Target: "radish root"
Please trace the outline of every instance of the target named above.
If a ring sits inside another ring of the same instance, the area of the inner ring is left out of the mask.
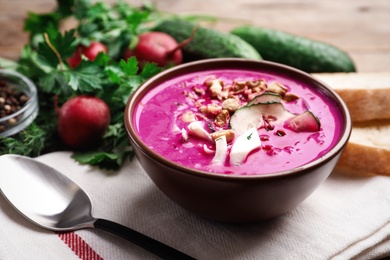
[[[173,49],[166,53],[167,57],[171,57],[176,51],[183,48],[183,47],[191,42],[195,36],[195,34],[199,27],[199,25],[197,25],[192,31],[190,37],[186,39],[181,42]]]

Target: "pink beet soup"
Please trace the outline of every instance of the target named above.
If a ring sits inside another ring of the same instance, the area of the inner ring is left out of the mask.
[[[301,166],[326,154],[338,141],[341,137],[344,126],[341,112],[337,104],[326,93],[323,89],[314,88],[300,81],[286,78],[275,73],[252,71],[236,69],[224,69],[192,73],[177,77],[167,81],[149,91],[138,103],[133,115],[132,120],[141,139],[154,151],[170,160],[187,167],[213,173],[245,175],[267,174],[289,170]],[[280,96],[280,100],[274,101],[264,101],[261,103],[274,102],[281,103],[291,117],[297,116],[309,111],[313,118],[309,119],[314,126],[297,130],[286,125],[286,120],[278,121],[271,111],[266,114],[262,112],[258,113],[259,122],[254,126],[261,142],[248,153],[242,163],[231,163],[230,152],[238,137],[231,125],[246,125],[246,112],[240,114],[238,122],[230,122],[238,109],[249,107],[252,99],[265,93]],[[215,163],[216,149],[216,141],[219,137],[221,133],[225,133],[227,150],[222,162]],[[195,121],[204,131],[193,131],[189,125]]]

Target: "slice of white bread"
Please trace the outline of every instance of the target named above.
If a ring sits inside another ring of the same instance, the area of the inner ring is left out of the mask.
[[[378,119],[390,119],[390,72],[384,72],[380,73],[322,73],[313,74],[313,76],[330,86],[336,91],[348,106],[353,122],[360,122]]]
[[[390,176],[390,72],[385,72],[381,73],[336,73],[312,74],[317,78],[331,87],[337,92],[347,105],[353,121],[353,127],[350,139],[336,167],[343,172],[355,174],[377,174]]]
[[[379,121],[372,121],[361,123],[354,123],[350,139],[336,167],[337,168],[345,172],[359,174],[363,173],[368,174],[390,175],[390,120],[383,120]]]

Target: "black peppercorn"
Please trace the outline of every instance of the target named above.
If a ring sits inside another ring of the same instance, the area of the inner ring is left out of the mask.
[[[29,100],[29,97],[24,94],[17,91],[9,86],[6,81],[0,79],[0,119],[10,115],[20,110],[23,105]],[[9,119],[5,122],[0,122],[0,133],[6,130],[8,126],[16,125],[19,119],[19,118],[15,117]]]

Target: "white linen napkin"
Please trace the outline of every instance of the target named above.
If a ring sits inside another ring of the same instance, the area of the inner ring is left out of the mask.
[[[372,259],[390,256],[390,177],[372,175],[358,176],[335,172],[307,199],[295,209],[280,217],[260,223],[240,225],[224,224],[207,220],[190,213],[173,202],[157,189],[135,159],[129,161],[117,172],[103,171],[93,167],[80,165],[71,158],[71,154],[66,152],[57,152],[42,156],[36,159],[57,169],[69,177],[85,189],[92,199],[94,217],[105,218],[132,228],[199,259]],[[87,229],[73,232],[62,237],[54,232],[45,230],[30,223],[22,217],[0,195],[0,259],[159,259],[150,253],[127,241],[101,230]],[[2,169],[0,174],[6,173],[6,169]]]

